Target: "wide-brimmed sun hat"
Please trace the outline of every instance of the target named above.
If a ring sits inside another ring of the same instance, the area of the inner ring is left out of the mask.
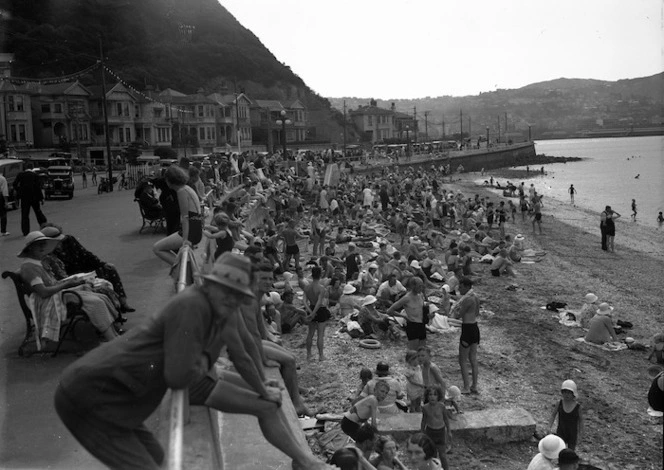
[[[221,255],[215,263],[210,273],[200,276],[209,281],[225,286],[242,294],[253,298],[255,296],[251,289],[251,263],[248,257],[238,254],[228,252]]]
[[[26,257],[26,251],[34,244],[41,241],[46,241],[46,252],[49,253],[55,249],[60,242],[64,237],[61,233],[59,236],[51,237],[45,235],[40,231],[33,231],[28,234],[25,238],[25,245],[21,251],[16,255],[19,257]]]
[[[566,448],[565,442],[559,437],[553,434],[549,434],[540,440],[538,446],[539,452],[545,457],[550,460],[557,459],[559,454],[562,449]]]
[[[598,299],[598,298],[595,294],[591,293],[587,293],[584,298],[585,302],[590,303],[595,303]]]
[[[608,315],[615,309],[607,303],[605,302],[604,302],[599,305],[599,309],[597,310],[597,314],[600,315]]]
[[[562,383],[561,387],[561,391],[563,390],[567,390],[572,392],[573,393],[575,398],[579,397],[578,396],[578,393],[577,386],[575,382],[571,380],[566,380]]]
[[[353,293],[357,290],[356,289],[352,284],[346,284],[343,289],[343,294],[348,295]]]
[[[410,264],[410,267],[412,267],[416,269],[420,269],[421,267],[418,260],[412,260]]]
[[[372,295],[367,295],[363,300],[362,302],[362,306],[367,306],[372,304],[376,302],[377,300],[378,299],[374,296]]]

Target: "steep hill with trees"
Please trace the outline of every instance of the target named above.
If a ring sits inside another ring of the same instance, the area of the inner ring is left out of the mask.
[[[308,107],[315,124],[327,123],[331,135],[339,135],[341,119],[339,113],[331,109],[329,102],[316,94],[288,66],[277,59],[252,32],[245,28],[216,0],[13,0],[1,2],[7,16],[3,14],[2,51],[14,53],[13,75],[28,77],[50,77],[73,73],[92,65],[99,59],[99,38],[103,41],[106,64],[126,81],[140,90],[147,85],[163,88],[171,87],[185,93],[194,93],[200,89],[211,93],[226,87],[232,92],[243,90],[254,99],[300,100]],[[99,81],[99,74],[84,78],[83,82]]]

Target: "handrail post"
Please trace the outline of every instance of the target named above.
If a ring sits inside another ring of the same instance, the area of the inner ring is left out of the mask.
[[[168,463],[167,470],[182,470],[183,458],[183,431],[185,415],[186,397],[186,389],[171,390],[171,398],[169,418],[169,430]],[[188,266],[190,245],[184,245],[181,250],[180,266],[176,288],[177,293],[181,292],[187,285],[187,272]]]

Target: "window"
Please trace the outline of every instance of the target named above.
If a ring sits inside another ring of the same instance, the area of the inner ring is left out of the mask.
[[[208,127],[206,129],[206,136],[207,140],[211,140],[212,136],[211,138],[211,129],[212,128]]]
[[[164,111],[160,108],[154,108],[153,111],[154,117],[157,118],[161,118],[162,116],[162,111]]]
[[[134,115],[136,118],[140,117],[140,107],[137,105],[135,105],[134,108]]]
[[[203,105],[199,105],[198,108],[198,117],[203,117],[204,115],[204,107]]]
[[[10,95],[8,95],[7,98],[7,103],[8,109],[9,111],[13,111],[15,110],[14,106],[14,96]]]
[[[369,115],[368,117],[367,115],[368,125],[369,127],[373,126],[373,116]]]
[[[131,136],[130,128],[125,128],[126,138],[126,142],[130,142],[132,141]]]
[[[17,126],[13,124],[11,125],[10,126],[10,131],[11,141],[16,142],[17,140],[16,127]]]
[[[54,113],[62,113],[62,104],[60,103],[54,103]]]
[[[205,138],[205,128],[201,127],[200,129],[199,127],[199,138],[200,140],[204,140]]]
[[[118,131],[119,141],[120,143],[124,143],[124,133],[123,128],[119,128]]]
[[[116,103],[117,116],[122,116],[122,103]]]
[[[126,103],[124,105],[124,116],[128,117],[130,116],[129,109],[129,105],[130,104]]]
[[[16,104],[16,111],[22,111],[24,110],[23,101],[23,97],[21,96],[17,96],[15,106]]]

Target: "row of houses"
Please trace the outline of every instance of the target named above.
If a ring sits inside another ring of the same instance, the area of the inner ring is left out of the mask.
[[[393,102],[389,109],[378,107],[376,101],[372,99],[368,106],[360,106],[355,110],[349,112],[350,118],[355,127],[362,136],[362,140],[369,142],[376,143],[394,140],[406,141],[407,140],[417,140],[418,129],[417,124],[417,119],[413,116],[397,111]]]
[[[147,148],[172,147],[181,151],[187,147],[207,153],[219,148],[247,149],[259,146],[263,149],[281,148],[284,137],[284,128],[276,123],[281,119],[290,121],[285,128],[285,139],[288,144],[306,142],[308,133],[306,107],[298,100],[287,102],[251,99],[246,94],[221,92],[206,95],[201,91],[194,94],[185,94],[170,88],[162,91],[150,89],[138,92],[119,82],[109,87],[105,94],[109,136],[112,154],[118,154],[131,143],[138,143]],[[8,148],[16,150],[70,146],[72,152],[77,153],[87,161],[102,159],[105,153],[106,141],[102,86],[85,86],[78,81],[52,84],[29,83],[15,84],[8,78],[0,81],[0,139],[4,139]]]

